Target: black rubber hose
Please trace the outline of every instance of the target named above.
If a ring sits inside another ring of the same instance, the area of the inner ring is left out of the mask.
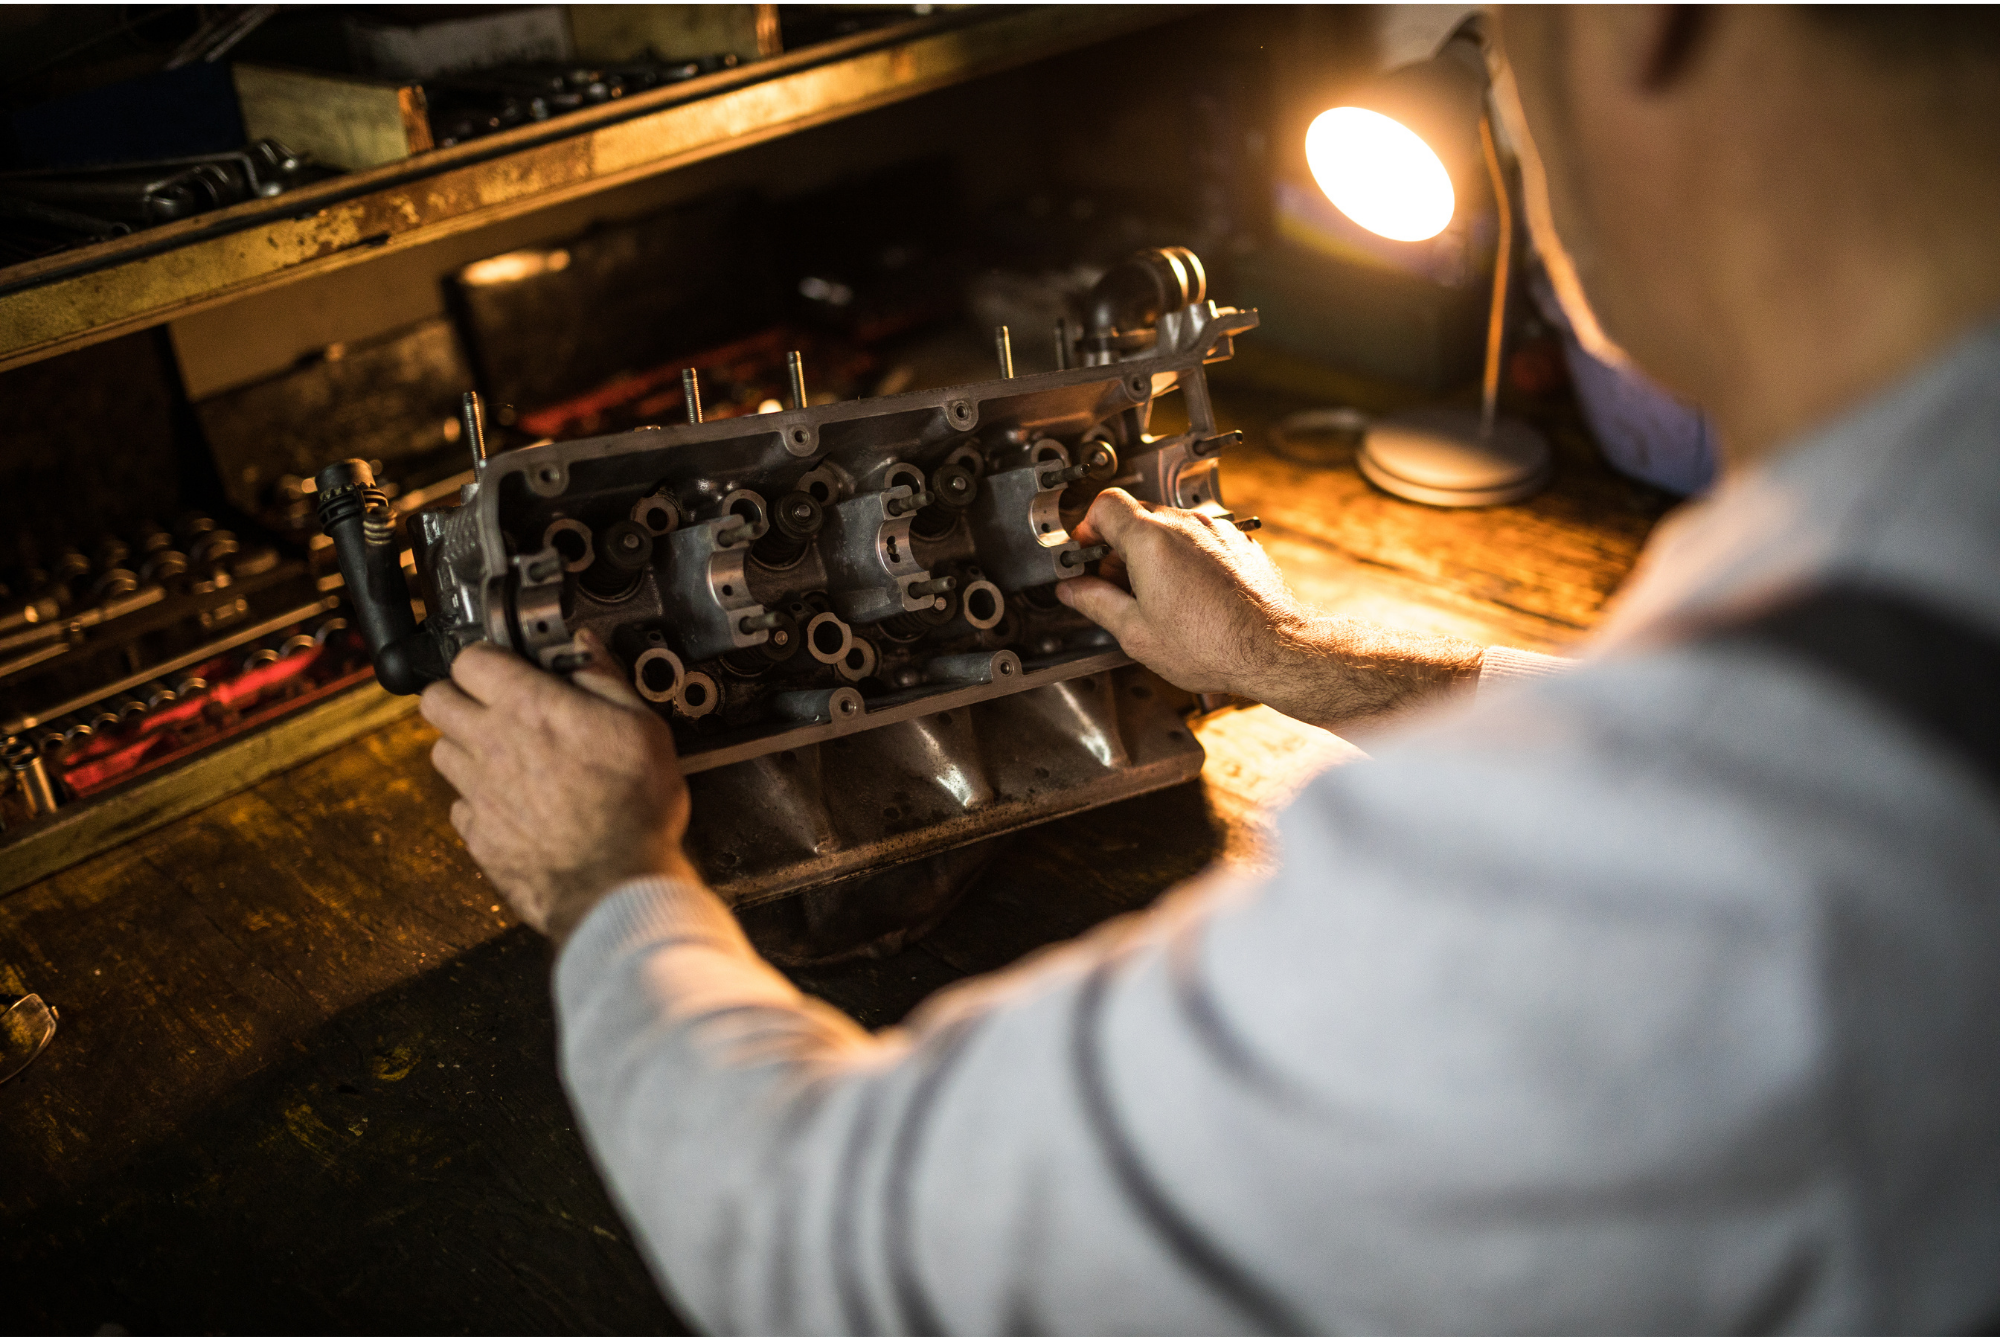
[[[449,673],[434,639],[421,631],[414,617],[385,498],[365,461],[349,460],[325,467],[317,476],[317,508],[322,530],[332,539],[350,605],[382,686],[393,694],[412,695]]]

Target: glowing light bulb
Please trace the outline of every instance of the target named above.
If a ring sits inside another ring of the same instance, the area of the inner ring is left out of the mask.
[[[1436,153],[1417,134],[1385,115],[1358,107],[1338,107],[1318,115],[1306,134],[1306,154],[1314,178],[1332,203],[1358,225],[1392,240],[1415,242],[1435,237],[1450,221],[1456,204],[1450,177]]]

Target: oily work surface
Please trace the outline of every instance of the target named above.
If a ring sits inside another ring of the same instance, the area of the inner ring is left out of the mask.
[[[546,945],[507,916],[446,822],[448,790],[428,767],[429,729],[410,718],[0,901],[0,992],[38,991],[61,1011],[61,1029],[42,1059],[0,1091],[0,1260],[15,1328],[59,1330],[297,1331],[673,1331],[679,1327],[594,1174],[556,1080]],[[1662,503],[1658,495],[1610,477],[1570,440],[1553,490],[1522,507],[1447,514],[1377,494],[1345,464],[1310,471],[1282,463],[1258,447],[1259,427],[1297,404],[1238,391],[1218,397],[1225,416],[1251,433],[1224,481],[1233,506],[1266,521],[1262,539],[1307,599],[1409,627],[1534,648],[1562,649],[1596,620]],[[934,990],[1139,907],[1221,858],[1254,867],[1268,858],[1268,811],[1314,771],[1358,756],[1339,740],[1259,708],[1218,712],[1196,726],[1210,757],[1200,781],[1009,837],[953,912],[928,937],[890,957],[791,973],[797,982],[870,1026],[890,1025]]]

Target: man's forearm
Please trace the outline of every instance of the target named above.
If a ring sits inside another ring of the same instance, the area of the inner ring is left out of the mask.
[[[1359,619],[1314,615],[1278,632],[1275,647],[1248,675],[1241,692],[1301,721],[1331,729],[1399,713],[1475,685],[1480,677],[1484,647],[1454,638],[1405,633]]]

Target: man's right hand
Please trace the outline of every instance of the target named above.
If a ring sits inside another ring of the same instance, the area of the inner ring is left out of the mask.
[[[1081,543],[1109,545],[1099,576],[1081,576],[1057,583],[1058,598],[1112,633],[1126,653],[1188,692],[1231,694],[1262,702],[1301,720],[1328,727],[1398,711],[1477,679],[1483,647],[1447,638],[1404,635],[1371,623],[1320,614],[1298,601],[1265,551],[1233,525],[1206,514],[1146,504],[1115,488],[1100,493],[1074,534]]]
[[[1185,691],[1261,698],[1273,673],[1284,673],[1309,631],[1310,618],[1266,553],[1235,526],[1203,513],[1143,504],[1122,489],[1101,492],[1074,534],[1081,545],[1106,544],[1113,550],[1100,564],[1101,576],[1081,576],[1057,583],[1057,597],[1115,635],[1124,651]]]

